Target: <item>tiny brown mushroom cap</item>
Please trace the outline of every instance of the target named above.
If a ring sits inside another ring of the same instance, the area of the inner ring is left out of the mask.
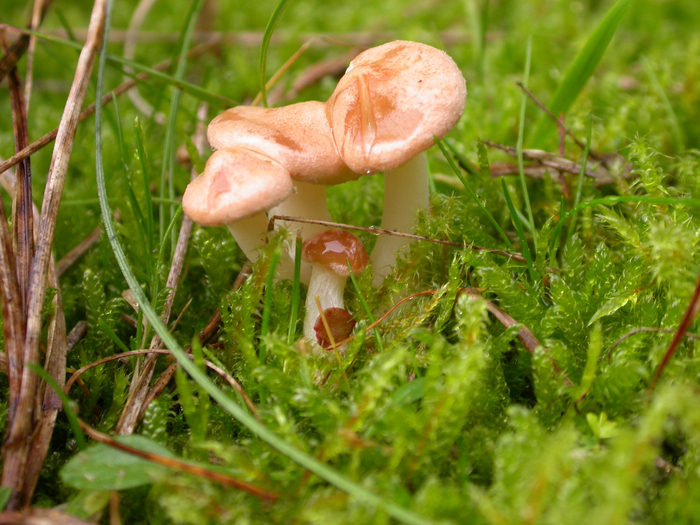
[[[340,159],[331,134],[325,111],[325,104],[317,101],[309,101],[278,108],[264,108],[249,106],[240,106],[229,109],[212,120],[207,131],[208,140],[213,149],[239,147],[258,152],[276,160],[289,171],[293,179],[316,184],[337,184],[358,178]]]
[[[369,264],[370,260],[362,242],[357,236],[344,230],[327,230],[309,237],[302,246],[302,259],[307,262],[321,265],[342,277],[349,277],[348,260],[353,273],[360,273]]]
[[[183,211],[194,221],[203,225],[216,226],[225,225],[247,218],[276,206],[293,192],[293,182],[287,170],[278,163],[260,154],[242,149],[222,149],[215,152],[207,161],[204,172],[187,186],[183,199]]]
[[[323,318],[319,315],[314,325],[317,343],[324,349],[330,349],[332,345],[331,338],[336,344],[345,340],[350,336],[356,324],[356,322],[350,313],[342,308],[328,308],[323,311],[323,316],[327,320],[330,335],[323,323]]]
[[[453,128],[463,113],[466,99],[466,83],[458,67],[450,57],[442,51],[421,43],[405,41],[394,41],[365,51],[355,58],[326,104],[326,112],[340,157],[354,171],[366,174],[397,168],[434,144],[433,136],[441,138]]]

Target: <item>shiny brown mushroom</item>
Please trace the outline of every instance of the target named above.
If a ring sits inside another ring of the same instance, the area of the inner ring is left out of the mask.
[[[326,230],[307,239],[304,243],[302,249],[302,259],[312,265],[312,272],[306,300],[306,316],[304,322],[304,337],[310,341],[316,341],[316,332],[314,328],[319,316],[319,311],[316,299],[317,297],[323,310],[334,308],[344,309],[344,293],[345,285],[351,270],[353,274],[360,274],[369,263],[369,257],[360,239],[352,233],[342,230]]]

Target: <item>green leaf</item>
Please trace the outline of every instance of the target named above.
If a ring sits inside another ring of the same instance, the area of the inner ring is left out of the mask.
[[[8,487],[0,487],[0,511],[4,509],[6,505],[9,500],[12,493],[12,488]]]
[[[601,318],[612,314],[619,310],[632,300],[636,299],[639,292],[635,290],[631,292],[623,294],[617,294],[609,298],[594,314],[587,324],[590,326]]]
[[[63,482],[76,489],[99,490],[123,490],[149,484],[167,475],[169,469],[137,456],[119,450],[101,443],[90,446],[84,451],[71,458],[61,470],[60,475]],[[115,437],[118,442],[143,451],[166,457],[174,457],[164,446],[139,435]]]
[[[623,17],[631,5],[632,0],[618,0],[609,10],[588,39],[586,43],[568,69],[563,80],[549,105],[550,110],[555,116],[568,111],[594,72],[614,35]],[[544,114],[538,124],[531,142],[533,148],[543,147],[543,141],[555,130],[555,124]]]

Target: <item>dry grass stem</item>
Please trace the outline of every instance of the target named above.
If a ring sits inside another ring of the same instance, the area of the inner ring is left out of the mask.
[[[647,391],[647,398],[653,393],[662,373],[673,357],[678,349],[692,323],[700,312],[700,275],[694,291],[691,300],[670,344],[657,370]]]
[[[303,54],[311,45],[313,42],[313,38],[310,41],[304,42],[298,50],[274,73],[265,85],[266,91],[269,91],[277,82],[292,66]],[[251,103],[251,106],[258,106],[262,100],[262,94],[260,91]],[[275,100],[268,100],[270,105],[274,104]]]
[[[365,227],[327,221],[280,215],[274,215],[269,218],[268,231],[272,231],[276,221],[285,221],[315,224],[327,227],[366,232],[375,235],[385,235],[396,236],[420,241],[424,241],[451,246],[470,249],[477,251],[484,251],[508,258],[521,263],[526,263],[525,259],[521,254],[464,243],[457,242],[438,239],[384,229],[377,227]]]
[[[581,172],[581,165],[567,159],[559,157],[554,154],[540,150],[522,150],[523,159],[531,160],[548,167],[561,171],[577,175]],[[517,152],[516,148],[484,140],[483,142],[486,146],[501,150],[505,152],[510,156],[517,157]],[[610,181],[610,176],[605,172],[601,173],[587,169],[585,173],[588,177],[598,180]]]
[[[558,118],[520,81],[515,82],[522,91],[541,109],[545,112],[545,113],[557,126],[561,133],[568,135],[582,151],[585,150],[585,143],[576,137],[565,124],[563,118]],[[589,152],[589,156],[593,159],[601,163],[607,167],[607,162],[605,158],[597,154],[591,149]],[[560,157],[563,157],[563,155],[560,147]]]
[[[38,363],[44,301],[55,225],[81,106],[88,87],[93,63],[99,49],[106,15],[106,0],[96,0],[91,17],[87,41],[80,54],[73,83],[66,104],[57,135],[52,159],[47,179],[38,231],[35,255],[32,262],[30,275],[25,338],[21,360],[13,366],[21,366],[21,374],[19,394],[13,413],[8,418],[7,438],[3,450],[3,474],[2,485],[12,487],[15,491],[8,505],[10,509],[18,508],[29,497],[24,488],[27,483],[32,484],[25,476],[28,456],[33,445],[31,439],[37,429],[32,428],[35,421],[34,406],[37,393],[37,377],[27,365]],[[10,372],[13,373],[12,357],[10,357]]]
[[[30,36],[27,54],[27,65],[25,79],[25,93],[24,95],[27,113],[29,110],[33,81],[33,72],[34,56],[36,44],[36,36]],[[35,0],[33,7],[30,27],[34,32],[39,28],[44,11],[45,0]]]
[[[30,159],[26,159],[17,165],[15,174],[12,215],[13,220],[12,225],[13,248],[16,259],[17,278],[23,315],[26,315],[29,275],[33,253],[33,225],[31,175]],[[12,113],[13,131],[15,139],[15,151],[19,151],[28,145],[28,134],[25,102],[17,69],[9,70],[8,76]],[[3,50],[7,51],[9,46],[6,40],[4,31],[0,30],[0,40]]]
[[[136,38],[140,28],[145,18],[156,0],[140,0],[133,14],[126,33],[126,37],[124,42],[123,57],[133,61],[135,54]],[[166,122],[167,116],[161,112],[155,112],[153,107],[141,96],[138,90],[138,85],[134,89],[129,91],[128,96],[135,108],[149,118],[153,118],[157,123],[162,125]],[[128,80],[128,75],[133,75],[133,69],[126,65],[124,68],[125,75],[123,79]]]
[[[278,499],[276,495],[249,483],[216,471],[209,470],[177,459],[161,456],[140,450],[117,441],[91,427],[81,420],[79,420],[81,429],[91,438],[96,441],[122,451],[167,467],[178,470],[228,486],[247,492],[261,499],[272,502]]]

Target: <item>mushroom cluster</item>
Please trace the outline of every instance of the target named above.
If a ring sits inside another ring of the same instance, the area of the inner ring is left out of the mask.
[[[254,262],[267,232],[267,213],[329,221],[325,187],[379,172],[384,172],[385,197],[381,228],[411,233],[417,211],[429,208],[428,171],[425,151],[451,130],[463,113],[466,95],[466,83],[454,61],[444,52],[422,43],[396,41],[363,51],[353,60],[326,103],[312,101],[271,109],[242,106],[230,109],[213,119],[208,128],[208,140],[216,151],[210,158],[203,173],[188,186],[183,198],[183,211],[196,222],[207,225],[227,225],[248,258]],[[407,239],[391,236],[380,236],[371,255],[375,284],[379,284],[391,271]],[[317,263],[302,262],[302,282],[309,284],[309,297],[322,296],[316,289],[339,278],[322,277]],[[284,225],[299,234],[308,243],[327,243],[324,228],[313,224],[292,223]],[[321,299],[322,309],[342,308],[342,293],[347,272],[332,301]],[[318,314],[309,320],[308,311],[318,312],[318,307],[307,300],[307,319],[303,333],[311,340]],[[282,261],[279,277],[288,279],[292,274],[294,251],[290,246],[289,257]],[[347,271],[347,253],[343,252],[339,265]]]

